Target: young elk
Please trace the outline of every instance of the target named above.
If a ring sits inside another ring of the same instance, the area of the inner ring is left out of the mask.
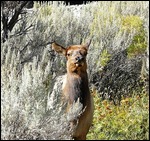
[[[90,42],[84,45],[73,45],[66,48],[63,47],[54,42],[52,44],[52,49],[59,53],[63,54],[66,57],[67,61],[67,73],[65,79],[63,82],[62,90],[63,96],[67,102],[68,103],[68,107],[67,109],[71,107],[71,105],[79,99],[80,103],[82,103],[83,107],[82,108],[83,112],[82,113],[78,118],[78,122],[72,121],[71,124],[73,127],[76,123],[77,124],[76,127],[73,132],[73,139],[78,140],[86,140],[86,136],[88,132],[92,122],[93,116],[93,100],[90,94],[88,83],[87,67],[86,58],[87,52],[91,41]]]

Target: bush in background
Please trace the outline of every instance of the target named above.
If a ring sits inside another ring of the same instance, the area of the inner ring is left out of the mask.
[[[121,104],[116,106],[111,102],[107,100],[100,100],[96,91],[94,89],[93,91],[95,108],[93,124],[88,134],[87,139],[92,140],[90,139],[101,140],[149,140],[149,96],[148,96],[146,91],[145,90],[144,92],[145,88],[143,88],[143,92],[134,91],[132,95],[132,97],[128,97],[124,98],[121,100]]]

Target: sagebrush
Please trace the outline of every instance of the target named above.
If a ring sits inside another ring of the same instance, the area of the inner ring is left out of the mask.
[[[54,2],[52,1],[41,5],[35,2],[33,9],[26,12],[22,15],[23,19],[18,21],[10,33],[8,33],[8,38],[3,44],[1,41],[1,125],[1,140],[24,139],[46,139],[54,139],[58,140],[65,139],[71,139],[70,134],[72,133],[68,129],[67,119],[65,114],[62,113],[61,104],[56,102],[53,107],[56,107],[52,110],[48,110],[49,101],[49,94],[52,92],[55,80],[59,76],[66,73],[65,58],[56,54],[51,48],[50,42],[54,40],[63,46],[67,46],[71,44],[77,44],[84,43],[87,39],[92,38],[92,41],[87,58],[88,66],[88,70],[90,85],[92,87],[92,81],[94,73],[102,70],[114,53],[131,47],[129,56],[134,56],[134,49],[141,53],[144,55],[145,52],[149,50],[148,38],[149,34],[149,1],[105,1],[93,2],[85,5],[77,6],[67,6],[62,2]],[[124,139],[141,139],[147,139],[147,133],[148,127],[146,126],[140,129],[141,122],[147,123],[147,110],[144,105],[145,112],[144,110],[141,111],[145,114],[146,122],[142,120],[135,124],[138,128],[131,126],[131,130],[139,130],[138,134],[137,138],[134,138],[130,133],[122,132],[123,128],[119,131],[122,135],[126,134]],[[89,139],[113,139],[116,134],[109,135],[109,130],[105,131],[104,127],[107,126],[104,119],[104,125],[100,124],[100,127],[96,127],[94,131],[95,133],[99,133],[99,131],[106,132],[107,137],[104,137],[104,135],[96,136],[91,133]],[[148,58],[147,56],[145,68],[147,74],[149,70]],[[116,130],[120,123],[113,120],[113,126]],[[136,107],[137,103],[134,106],[135,111],[130,111],[132,116],[138,112]],[[146,134],[139,134],[141,132],[145,132],[146,129]],[[134,45],[138,45],[138,50]],[[93,123],[99,125],[96,121]],[[123,114],[128,115],[125,111]],[[122,136],[117,138],[122,139]],[[112,118],[109,115],[108,118]]]

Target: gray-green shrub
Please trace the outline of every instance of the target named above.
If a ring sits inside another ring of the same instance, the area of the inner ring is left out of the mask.
[[[8,39],[5,43],[1,43],[1,110],[1,139],[71,139],[67,127],[67,120],[65,114],[59,114],[62,112],[59,108],[53,111],[47,111],[47,102],[48,96],[52,91],[55,78],[60,75],[66,72],[64,58],[59,56],[52,51],[50,43],[52,40],[56,40],[60,44],[64,46],[75,44],[84,43],[87,38],[93,38],[87,59],[88,65],[89,79],[91,80],[95,72],[99,71],[103,68],[102,64],[103,60],[100,60],[102,52],[107,49],[108,53],[112,54],[118,51],[129,47],[132,42],[133,38],[136,33],[136,29],[131,29],[131,32],[127,32],[126,29],[122,31],[121,18],[128,15],[137,15],[142,21],[147,42],[149,27],[148,19],[149,19],[148,13],[149,5],[148,1],[129,1],[120,2],[122,1],[110,2],[101,1],[99,2],[95,2],[77,7],[75,6],[67,6],[63,3],[51,2],[41,5],[36,2],[31,12],[27,12],[24,19],[19,21],[18,22],[10,33]],[[58,102],[56,107],[61,107]]]

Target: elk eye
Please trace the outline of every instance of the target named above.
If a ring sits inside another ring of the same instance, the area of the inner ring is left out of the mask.
[[[71,56],[71,53],[67,53],[67,56]]]

